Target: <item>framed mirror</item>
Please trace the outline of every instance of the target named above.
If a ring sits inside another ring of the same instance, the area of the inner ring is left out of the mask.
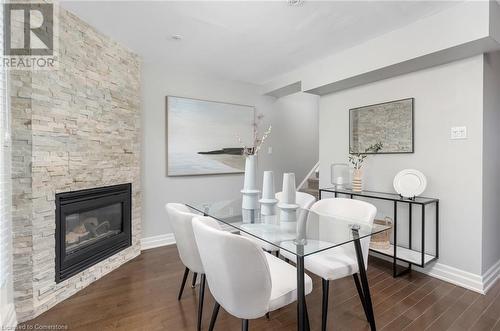
[[[373,154],[414,153],[414,118],[413,114],[414,102],[414,98],[405,99],[350,109],[349,120],[350,124],[349,153]],[[381,148],[377,152],[373,152],[372,147],[381,144]]]

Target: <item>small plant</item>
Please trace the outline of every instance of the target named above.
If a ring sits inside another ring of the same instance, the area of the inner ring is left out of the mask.
[[[259,125],[261,122],[264,116],[263,114],[258,114],[255,121],[253,124],[253,137],[252,146],[249,147],[244,144],[240,136],[237,135],[238,142],[242,145],[242,155],[246,156],[253,155],[257,155],[261,148],[263,144],[270,134],[272,130],[271,124],[266,131],[265,131],[261,137],[259,137],[258,130]]]
[[[365,154],[370,152],[374,153],[378,153],[381,150],[383,146],[382,142],[378,142],[378,143],[372,145],[365,149],[364,153],[354,153],[351,149],[349,157],[349,161],[355,169],[361,169],[364,161],[368,154]]]

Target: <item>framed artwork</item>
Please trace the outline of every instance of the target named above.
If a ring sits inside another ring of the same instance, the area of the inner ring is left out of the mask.
[[[206,175],[244,173],[245,160],[237,136],[248,146],[251,145],[255,120],[255,108],[251,106],[203,100],[173,96],[166,96],[166,116],[167,176]]]
[[[414,103],[414,98],[405,99],[350,109],[349,120],[349,130],[350,134],[349,141],[349,153],[373,154],[410,153],[414,153],[414,117],[413,113]],[[371,151],[371,147],[381,143],[381,149],[376,152]]]

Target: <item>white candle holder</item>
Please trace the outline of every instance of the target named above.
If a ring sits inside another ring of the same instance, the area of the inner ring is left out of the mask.
[[[280,208],[280,226],[286,231],[296,231],[297,214],[297,210],[300,206],[296,204],[296,190],[295,173],[285,173],[283,177],[283,185],[282,192],[283,192],[281,200],[277,207]]]
[[[331,165],[331,183],[338,189],[344,189],[348,183],[349,181],[349,168],[348,164],[342,163],[335,163]]]
[[[276,205],[278,201],[275,197],[274,180],[273,171],[265,171],[263,178],[263,186],[262,197],[259,201],[261,204],[261,214],[264,216],[272,216],[276,214]]]

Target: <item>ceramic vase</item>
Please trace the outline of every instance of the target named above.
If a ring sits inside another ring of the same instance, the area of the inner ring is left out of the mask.
[[[257,171],[256,156],[254,155],[247,155],[245,165],[244,184],[241,192],[243,196],[242,199],[242,214],[244,223],[253,223],[256,218],[256,212],[258,209],[258,196],[260,192],[257,188],[256,181],[256,169]]]
[[[284,230],[289,231],[296,231],[297,214],[297,210],[299,206],[296,203],[296,188],[295,173],[285,173],[283,176],[283,181],[282,196],[281,200],[278,205],[280,212],[280,225]]]
[[[363,188],[362,183],[363,177],[363,173],[362,169],[354,169],[353,173],[352,186],[352,191],[357,192],[361,192]]]
[[[278,201],[275,197],[274,175],[272,171],[264,171],[263,177],[262,196],[261,200],[258,201],[261,203],[261,213],[264,217],[265,223],[273,223],[271,219],[276,213],[276,205]]]

